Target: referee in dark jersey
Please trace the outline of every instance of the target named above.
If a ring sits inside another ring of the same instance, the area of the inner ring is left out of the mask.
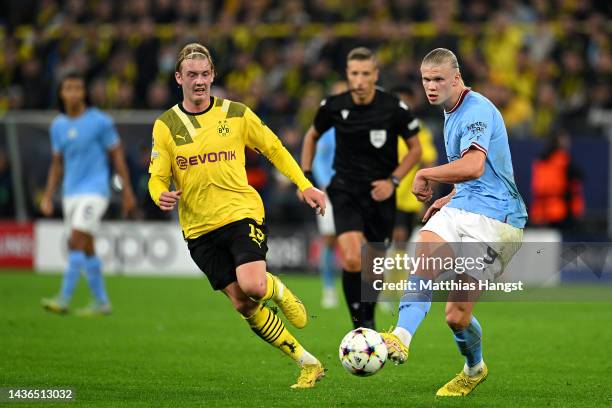
[[[396,97],[376,87],[379,72],[374,53],[369,49],[361,47],[353,49],[348,55],[346,73],[350,91],[323,100],[315,116],[314,123],[307,132],[304,138],[301,162],[305,174],[309,177],[318,137],[333,126],[336,133],[336,147],[334,161],[335,174],[327,190],[334,212],[334,220],[339,245],[342,251],[343,287],[354,327],[374,328],[374,316],[375,302],[364,302],[361,298],[361,246],[366,242],[390,243],[394,226],[396,209],[395,190],[402,178],[420,161],[421,148],[417,135],[419,128],[418,121],[407,106]],[[398,136],[404,137],[410,151],[398,166]],[[364,285],[366,300],[377,299],[377,294],[370,285]]]

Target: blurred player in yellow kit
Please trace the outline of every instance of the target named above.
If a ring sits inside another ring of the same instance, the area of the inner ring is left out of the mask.
[[[301,368],[300,376],[292,388],[311,388],[325,373],[320,362],[301,346],[276,315],[265,303],[273,300],[294,327],[303,328],[307,323],[306,309],[300,300],[276,277],[266,271],[267,233],[262,200],[257,192],[248,184],[245,167],[245,146],[265,155],[277,169],[294,182],[303,194],[306,202],[320,214],[325,212],[325,196],[308,181],[293,158],[273,132],[244,104],[211,96],[210,92],[215,73],[213,61],[207,47],[193,42],[182,48],[176,62],[175,77],[183,92],[183,101],[165,112],[154,121],[149,188],[152,199],[163,211],[171,211],[178,205],[179,220],[193,260],[206,275],[213,289],[222,290],[257,335],[292,358]],[[169,191],[171,177],[177,190]]]

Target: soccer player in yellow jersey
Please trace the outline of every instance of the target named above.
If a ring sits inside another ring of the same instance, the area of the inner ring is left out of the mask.
[[[276,277],[266,271],[266,229],[263,204],[259,195],[248,183],[245,168],[245,146],[264,155],[302,191],[306,202],[321,215],[325,209],[325,196],[308,181],[293,158],[273,132],[246,106],[240,103],[211,96],[210,91],[215,74],[213,61],[207,47],[192,42],[181,49],[176,62],[175,77],[183,92],[183,101],[160,115],[154,124],[149,187],[151,197],[162,210],[171,211],[178,205],[179,220],[193,260],[206,275],[213,289],[222,290],[257,335],[289,356],[301,367],[299,378],[292,388],[311,388],[325,373],[320,362],[301,346],[276,315],[266,305],[266,301],[274,301],[294,327],[303,328],[307,323],[306,309],[299,299]],[[169,191],[170,177],[174,181],[175,191]]]

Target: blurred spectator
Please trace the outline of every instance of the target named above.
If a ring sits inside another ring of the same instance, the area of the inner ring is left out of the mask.
[[[558,102],[556,99],[555,87],[550,82],[544,82],[539,84],[536,91],[535,108],[531,124],[531,134],[536,137],[545,138],[549,136],[553,128],[556,124],[555,121],[557,116],[558,106]]]
[[[532,165],[532,201],[529,207],[529,220],[531,224],[535,225],[556,227],[566,229],[573,227],[576,220],[584,214],[584,198],[582,192],[582,173],[571,161],[569,150],[570,141],[569,134],[559,131],[555,138],[550,141],[538,159]]]
[[[170,96],[169,85],[163,80],[159,79],[151,83],[147,91],[146,106],[149,109],[156,109],[160,110],[169,108],[171,104],[169,96]]]
[[[4,150],[0,150],[0,218],[13,218],[15,215],[14,209],[12,181],[11,174],[10,165],[8,161],[7,156]]]
[[[612,109],[612,13],[609,2],[531,0],[527,1],[391,0],[356,1],[349,4],[340,0],[239,1],[195,0],[136,0],[121,2],[110,0],[42,0],[11,3],[0,19],[3,24],[0,35],[0,114],[13,109],[54,109],[57,80],[68,71],[84,72],[93,104],[105,109],[165,109],[180,98],[180,89],[173,85],[174,65],[177,50],[188,41],[197,40],[208,46],[216,60],[215,94],[247,102],[273,130],[301,131],[317,102],[320,91],[344,75],[346,52],[357,45],[376,49],[385,89],[404,85],[416,89],[414,112],[428,123],[435,138],[441,137],[438,112],[423,101],[418,62],[431,48],[442,46],[459,52],[463,78],[498,103],[512,136],[551,139],[551,130],[563,126],[572,136],[603,135],[608,131],[602,118]],[[274,178],[267,174],[264,191],[274,184]]]

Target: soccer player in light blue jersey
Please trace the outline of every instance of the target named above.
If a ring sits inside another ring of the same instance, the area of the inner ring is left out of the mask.
[[[432,182],[454,184],[454,189],[449,195],[434,202],[424,216],[425,225],[420,232],[417,244],[417,256],[432,257],[447,255],[456,256],[456,248],[480,246],[484,253],[485,268],[469,270],[464,277],[457,271],[456,282],[475,283],[479,280],[491,280],[499,276],[512,257],[520,247],[527,214],[525,206],[515,184],[507,134],[502,116],[498,110],[487,98],[464,85],[456,56],[450,50],[439,48],[430,52],[424,59],[421,66],[422,81],[429,103],[444,107],[444,138],[449,164],[418,170],[413,183],[413,192],[420,201],[427,202],[432,198]],[[465,358],[464,368],[459,374],[437,391],[437,396],[465,396],[487,377],[488,371],[483,359],[481,325],[472,313],[479,290],[470,292],[451,291],[446,305],[446,321],[453,332],[459,351]],[[432,291],[427,284],[444,272],[430,267],[418,267],[409,280],[415,285],[405,293],[400,304],[397,326],[392,333],[382,333],[388,348],[390,358],[397,363],[402,363],[408,358],[408,350],[412,337],[431,307]]]
[[[120,140],[111,118],[99,110],[88,106],[85,81],[82,76],[72,73],[65,76],[59,86],[59,103],[61,112],[51,124],[50,131],[52,150],[52,161],[49,170],[47,184],[40,208],[45,217],[52,215],[54,211],[52,199],[63,173],[62,193],[64,218],[67,227],[70,231],[68,258],[68,263],[64,275],[60,294],[56,297],[42,299],[42,305],[46,310],[62,314],[68,312],[69,304],[81,274],[85,272],[94,300],[90,306],[78,311],[80,315],[110,314],[111,308],[105,288],[101,267],[101,262],[94,249],[94,235],[107,208],[110,194],[109,183],[110,176],[109,155],[122,182],[122,204],[124,216],[135,208],[135,200]]]

